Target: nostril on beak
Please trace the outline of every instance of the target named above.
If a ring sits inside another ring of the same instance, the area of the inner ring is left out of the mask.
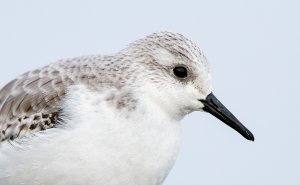
[[[212,100],[210,100],[213,105],[217,108],[219,108],[218,104],[216,103],[211,99]]]

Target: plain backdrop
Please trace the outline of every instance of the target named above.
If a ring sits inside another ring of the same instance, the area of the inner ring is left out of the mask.
[[[0,0],[0,86],[4,85],[12,79],[25,72],[55,61],[58,59],[90,54],[109,54],[117,52],[131,42],[155,31],[171,31],[181,33],[195,42],[204,50],[212,69],[214,93],[254,134],[256,138],[255,142],[247,141],[234,131],[209,114],[198,112],[192,113],[183,120],[183,138],[181,151],[176,164],[163,185],[300,185],[300,115],[299,111],[300,103],[299,97],[300,91],[299,83],[300,57],[300,1],[282,0],[236,0],[220,1],[213,0],[183,1],[165,0],[137,1],[55,0],[48,1],[32,0]]]

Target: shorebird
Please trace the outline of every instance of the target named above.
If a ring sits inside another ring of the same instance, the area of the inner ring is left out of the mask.
[[[147,36],[130,44],[124,49],[114,55],[106,56],[95,55],[62,60],[41,68],[23,74],[3,87],[0,93],[0,184],[11,185],[138,185],[158,185],[162,184],[176,159],[180,144],[180,120],[186,115],[195,111],[204,111],[210,113],[238,132],[248,140],[255,140],[250,131],[239,122],[212,93],[211,79],[209,67],[206,57],[196,44],[180,34],[168,32],[159,32]]]

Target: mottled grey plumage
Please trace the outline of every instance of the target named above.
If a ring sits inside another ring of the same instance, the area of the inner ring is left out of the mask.
[[[78,84],[85,84],[89,89],[100,92],[102,88],[107,87],[119,89],[123,88],[125,84],[132,87],[139,78],[135,73],[144,73],[146,76],[151,74],[142,70],[145,68],[140,68],[139,65],[147,65],[147,69],[152,70],[151,76],[151,80],[159,84],[162,77],[160,73],[155,73],[156,70],[164,69],[168,76],[169,70],[157,62],[154,53],[157,48],[163,48],[182,60],[201,62],[205,61],[204,56],[198,47],[189,40],[181,35],[168,32],[158,32],[137,41],[131,44],[125,49],[113,56],[89,56],[63,60],[30,72],[25,73],[2,88],[0,92],[0,141],[11,139],[19,138],[29,133],[56,127],[58,121],[62,103],[69,87]],[[130,96],[130,90],[128,93],[121,97],[108,99],[108,101],[112,101],[117,107],[121,108],[131,102],[131,108],[134,108],[134,98]],[[138,63],[131,63],[132,59],[142,61]],[[189,78],[193,78],[192,72]]]

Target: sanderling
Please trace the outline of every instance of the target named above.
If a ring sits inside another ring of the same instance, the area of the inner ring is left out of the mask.
[[[62,60],[47,66],[26,73],[6,85],[0,92],[0,183],[7,185],[126,185],[161,185],[175,162],[180,144],[180,120],[186,115],[194,111],[204,111],[212,114],[237,131],[247,139],[254,140],[253,136],[217,99],[212,93],[210,72],[206,58],[201,50],[191,41],[179,34],[167,32],[158,32],[136,41],[116,54],[109,56],[103,56],[95,55]]]

